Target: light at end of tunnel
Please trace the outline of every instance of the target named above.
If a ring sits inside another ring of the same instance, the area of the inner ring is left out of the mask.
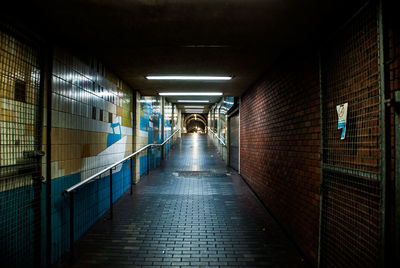
[[[213,81],[220,80],[218,81],[225,80],[230,80],[233,78],[230,76],[146,76],[146,79],[151,80],[208,80]]]
[[[224,94],[221,92],[162,92],[158,94],[161,96],[220,96]]]
[[[207,103],[210,101],[208,100],[177,100],[177,102],[184,103]]]

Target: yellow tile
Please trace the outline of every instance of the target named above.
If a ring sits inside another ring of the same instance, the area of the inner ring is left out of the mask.
[[[47,127],[43,127],[42,132],[42,143],[43,145],[47,144]]]
[[[51,161],[57,161],[59,160],[56,153],[57,151],[57,146],[51,146]]]
[[[35,129],[34,125],[32,125],[26,124],[25,127],[24,135],[34,135],[35,133]]]
[[[0,121],[7,122],[14,122],[14,117],[15,119],[14,115],[15,115],[13,111],[2,109],[0,109]]]

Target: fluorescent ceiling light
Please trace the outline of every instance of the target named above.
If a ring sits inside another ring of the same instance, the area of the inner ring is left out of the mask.
[[[202,111],[192,111],[188,110],[184,112],[187,113],[197,113],[195,114],[205,113]]]
[[[221,92],[163,92],[158,94],[161,96],[220,96],[224,94]]]
[[[186,103],[207,103],[210,101],[208,100],[177,100],[177,102]]]
[[[138,101],[141,103],[154,103],[159,101],[157,100],[145,100],[143,99]]]
[[[230,76],[146,76],[146,79],[151,80],[230,80],[233,78]]]
[[[184,108],[204,108],[204,106],[184,106]]]

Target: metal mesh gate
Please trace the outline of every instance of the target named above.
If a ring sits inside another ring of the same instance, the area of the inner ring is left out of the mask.
[[[41,187],[40,177],[41,167],[41,160],[37,152],[41,150],[41,114],[39,109],[41,105],[40,88],[40,72],[37,51],[21,42],[8,33],[0,29],[0,159],[0,247],[1,265],[7,267],[30,267],[38,264],[40,260],[41,244],[41,205],[40,201]]]
[[[379,262],[382,237],[382,181],[381,140],[380,78],[378,64],[379,57],[377,11],[375,6],[371,4],[366,7],[343,28],[335,36],[321,52],[321,87],[323,131],[323,166],[320,259],[321,267],[376,267]],[[347,121],[345,139],[340,138],[342,130],[338,130],[338,115],[336,106],[348,103]]]
[[[229,162],[230,166],[236,170],[240,169],[239,168],[239,120],[239,116],[238,114],[231,117],[229,117]]]

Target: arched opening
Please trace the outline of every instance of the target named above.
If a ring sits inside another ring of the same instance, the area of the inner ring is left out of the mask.
[[[205,133],[206,128],[207,124],[207,121],[206,121],[204,116],[200,114],[189,114],[185,116],[184,125],[185,128],[187,133]]]

